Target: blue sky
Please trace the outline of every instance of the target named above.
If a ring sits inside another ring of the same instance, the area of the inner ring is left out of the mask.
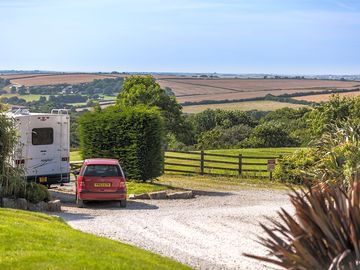
[[[48,0],[0,0],[0,69],[33,69],[67,71],[147,71],[249,73],[316,74],[360,74],[360,0],[240,0],[236,1],[224,0]]]

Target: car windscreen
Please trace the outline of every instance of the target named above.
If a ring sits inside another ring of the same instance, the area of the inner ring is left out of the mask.
[[[119,166],[115,165],[88,165],[85,169],[83,175],[84,176],[92,176],[111,177],[123,177]]]

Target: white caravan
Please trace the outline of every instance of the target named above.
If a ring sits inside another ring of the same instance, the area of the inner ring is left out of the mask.
[[[67,110],[52,110],[51,113],[31,113],[26,109],[18,109],[7,112],[7,116],[13,120],[19,136],[18,143],[14,152],[13,159],[14,165],[19,166],[24,169],[26,176],[29,181],[33,181],[47,185],[66,183],[70,181],[70,168],[69,164],[70,144],[70,117]]]

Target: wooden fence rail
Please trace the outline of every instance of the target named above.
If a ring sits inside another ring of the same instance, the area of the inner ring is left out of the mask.
[[[243,156],[242,154],[236,155],[205,153],[205,151],[192,152],[167,150],[169,151],[165,151],[164,164],[164,173],[196,174],[203,175],[210,175],[243,176],[269,177],[272,180],[272,172],[274,168],[277,157],[261,156]]]

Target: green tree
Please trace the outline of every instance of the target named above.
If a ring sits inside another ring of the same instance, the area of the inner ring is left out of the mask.
[[[20,88],[19,86],[18,92],[20,95],[24,95],[27,94],[27,90],[25,86],[21,86]]]
[[[266,123],[256,126],[252,131],[250,137],[244,140],[243,147],[281,147],[292,146],[296,145],[295,139],[291,138],[282,125],[274,123]]]
[[[130,106],[141,105],[154,106],[159,108],[162,116],[165,118],[165,130],[178,136],[183,132],[185,123],[182,114],[182,106],[177,102],[175,97],[167,95],[166,91],[162,89],[152,76],[132,76],[125,79],[122,92],[121,91],[117,98],[117,104],[123,106]]]
[[[344,97],[342,98],[338,95],[333,95],[328,102],[314,108],[307,116],[306,120],[309,127],[309,132],[313,138],[317,138],[325,132],[330,131],[332,127],[332,125],[336,125],[340,123],[349,119],[360,119],[360,97],[352,98]]]
[[[12,94],[15,94],[17,91],[16,87],[14,86],[12,86],[10,90]]]
[[[225,129],[219,126],[218,126],[213,129],[209,131],[204,132],[199,136],[197,148],[202,149],[219,149],[239,147],[242,141],[248,137],[251,131],[251,127],[242,124]]]
[[[197,136],[204,132],[209,131],[213,129],[218,126],[225,128],[230,128],[230,127],[242,124],[252,127],[256,126],[256,122],[248,113],[240,111],[231,111],[218,109],[214,110],[209,109],[189,117],[189,121],[192,122],[195,132]]]

